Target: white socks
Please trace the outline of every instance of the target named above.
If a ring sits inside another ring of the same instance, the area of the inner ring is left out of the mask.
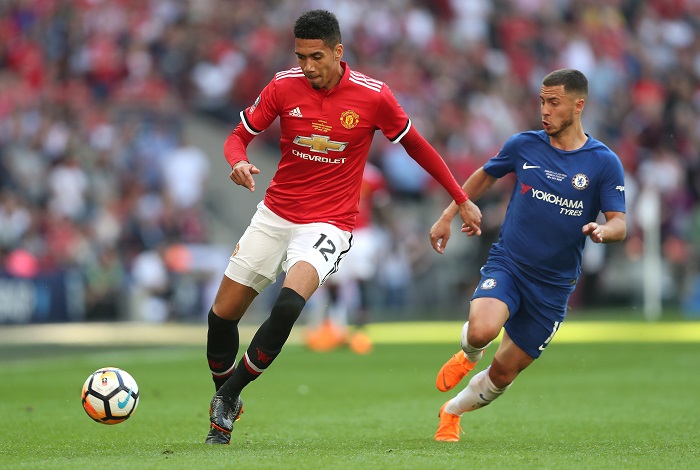
[[[469,322],[467,321],[463,326],[460,339],[460,343],[461,347],[465,354],[469,362],[474,363],[479,361],[483,355],[483,351],[492,343],[490,342],[485,346],[481,348],[475,348],[469,345],[467,339],[468,326]]]
[[[502,388],[496,387],[488,376],[490,367],[475,375],[469,382],[466,388],[460,392],[457,396],[448,402],[445,411],[450,414],[461,416],[463,413],[473,411],[487,405],[504,393],[509,386]]]
[[[460,392],[457,396],[449,401],[445,409],[447,413],[461,416],[463,413],[473,411],[487,405],[504,393],[509,386],[502,388],[496,387],[488,376],[490,367],[473,376],[465,389]],[[462,329],[460,345],[469,362],[475,363],[481,359],[484,351],[492,342],[481,348],[472,347],[467,340],[468,326],[469,322],[467,320]]]

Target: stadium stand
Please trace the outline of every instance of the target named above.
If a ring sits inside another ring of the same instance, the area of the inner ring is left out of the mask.
[[[700,269],[700,4],[686,0],[582,0],[527,0],[261,1],[227,0],[185,1],[167,0],[15,0],[0,3],[0,300],[0,323],[89,320],[201,320],[209,303],[211,271],[218,280],[229,249],[246,223],[256,199],[248,195],[234,211],[234,190],[229,186],[219,148],[238,120],[238,112],[249,104],[276,71],[295,65],[288,21],[304,9],[319,7],[334,10],[342,23],[346,59],[354,68],[388,83],[417,126],[443,156],[460,181],[486,161],[513,132],[539,128],[537,92],[541,78],[552,68],[580,68],[593,83],[583,127],[618,153],[627,173],[628,241],[620,246],[588,251],[582,284],[573,300],[576,306],[641,302],[639,275],[644,239],[636,216],[639,193],[653,187],[660,196],[664,302],[697,311]],[[449,255],[439,259],[428,250],[427,231],[447,197],[413,168],[401,150],[378,139],[369,157],[389,181],[393,217],[384,228],[402,234],[399,241],[404,259],[382,264],[410,266],[404,299],[391,314],[404,317],[434,315],[461,317],[489,244],[497,235],[501,214],[510,192],[507,184],[479,203],[486,217],[481,239],[453,239]],[[261,135],[255,148],[268,175],[275,169],[275,128]],[[382,283],[397,280],[380,269],[373,298],[380,310],[386,301]]]

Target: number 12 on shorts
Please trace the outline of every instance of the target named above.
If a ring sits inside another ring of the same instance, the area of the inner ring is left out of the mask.
[[[321,234],[321,235],[317,242],[313,246],[314,249],[318,249],[323,256],[326,261],[328,261],[328,255],[334,254],[336,250],[336,247],[332,240],[328,239],[326,234]]]

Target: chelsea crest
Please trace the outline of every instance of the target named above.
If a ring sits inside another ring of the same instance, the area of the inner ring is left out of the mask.
[[[580,173],[575,175],[572,179],[572,184],[574,188],[578,190],[582,190],[587,188],[589,184],[589,178],[584,174]]]

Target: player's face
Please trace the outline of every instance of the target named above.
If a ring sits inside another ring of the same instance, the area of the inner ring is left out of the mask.
[[[575,121],[575,117],[580,114],[583,105],[583,101],[565,93],[564,85],[562,85],[548,87],[544,85],[541,89],[541,112],[542,124],[545,131],[550,137],[559,137],[571,129]]]
[[[319,89],[324,88],[328,90],[338,84],[342,75],[342,69],[340,65],[340,61],[343,51],[343,47],[340,43],[333,49],[324,44],[322,40],[316,39],[295,39],[295,52],[298,63],[306,77],[314,89]]]

